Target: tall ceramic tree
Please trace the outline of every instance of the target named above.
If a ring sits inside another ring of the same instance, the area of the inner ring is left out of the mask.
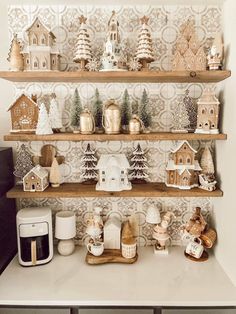
[[[56,132],[60,132],[60,130],[63,126],[62,125],[62,120],[61,115],[59,111],[58,104],[55,98],[53,98],[50,103],[49,116],[50,121],[52,129]]]
[[[145,183],[148,176],[146,172],[148,168],[147,161],[147,157],[146,159],[145,154],[140,145],[139,143],[133,152],[130,161],[130,170],[131,168],[130,177],[133,183]]]
[[[73,131],[74,133],[78,133],[79,132],[80,124],[80,115],[82,111],[82,106],[80,97],[78,91],[78,90],[76,87],[74,94],[71,109],[71,121],[70,125],[72,126],[74,130]]]
[[[96,87],[95,94],[93,105],[93,110],[95,122],[96,132],[101,133],[103,128],[102,123],[103,108],[98,89]]]
[[[39,135],[48,135],[53,134],[53,132],[51,126],[50,120],[48,115],[47,110],[44,103],[43,102],[40,106],[39,114],[38,119],[38,121],[36,129],[36,134]]]
[[[34,166],[32,161],[32,157],[29,151],[25,145],[26,144],[22,144],[20,147],[19,151],[17,154],[16,160],[15,169],[13,173],[16,177],[20,179],[21,183],[23,179],[23,178]]]
[[[97,172],[96,168],[97,164],[97,159],[95,155],[95,151],[92,150],[90,144],[87,144],[86,150],[84,151],[84,155],[82,158],[82,162],[81,167],[82,171],[81,178],[83,183],[86,184],[93,184],[96,182],[97,178]]]
[[[148,112],[148,107],[149,101],[147,93],[145,89],[144,88],[143,92],[140,104],[139,103],[139,108],[138,110],[139,116],[142,121],[145,128],[144,132],[148,132],[149,127],[150,129],[151,121],[151,116]]]
[[[123,95],[123,98],[121,108],[121,123],[124,130],[127,130],[129,123],[129,122],[131,118],[131,109],[130,98],[127,89],[125,89],[125,91]]]

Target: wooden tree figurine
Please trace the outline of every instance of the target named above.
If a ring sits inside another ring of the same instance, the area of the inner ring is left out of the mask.
[[[131,108],[129,96],[127,89],[125,89],[125,91],[123,95],[123,98],[121,108],[121,122],[123,129],[127,131],[128,129],[129,122],[131,118]]]
[[[138,111],[140,119],[141,119],[145,128],[144,132],[149,132],[148,128],[150,127],[151,123],[151,117],[149,113],[147,111],[148,106],[148,102],[149,102],[146,90],[144,88],[140,104],[139,105]]]
[[[174,113],[173,120],[172,125],[173,123],[173,128],[171,131],[174,133],[187,133],[188,131],[188,127],[190,123],[189,119],[188,112],[182,99],[177,105],[177,107]]]
[[[97,164],[97,159],[95,156],[95,152],[91,149],[90,144],[87,144],[86,151],[85,149],[84,155],[82,158],[82,163],[81,168],[83,171],[81,175],[81,177],[83,181],[84,184],[94,184],[97,178],[97,172],[96,168]]]
[[[132,183],[138,183],[136,184],[142,183],[146,183],[146,179],[148,178],[146,171],[148,168],[147,162],[147,158],[144,156],[144,152],[141,147],[139,143],[134,151],[133,151],[131,159],[130,158],[131,163],[130,170],[131,168],[130,178],[131,176]]]
[[[36,134],[39,135],[48,135],[53,134],[49,117],[45,106],[43,102],[40,107],[38,121],[36,130]]]
[[[71,117],[71,123],[70,123],[74,130],[72,131],[75,133],[79,133],[80,123],[80,115],[82,111],[82,109],[81,100],[78,91],[78,89],[76,88],[74,93],[73,102],[72,100]]]
[[[20,147],[19,151],[16,158],[15,170],[14,170],[13,174],[22,181],[24,176],[34,167],[32,160],[32,157],[25,144],[22,144]]]
[[[8,59],[7,59],[10,63],[10,70],[13,71],[23,71],[24,69],[24,60],[23,55],[21,51],[21,46],[19,40],[18,42],[17,34],[14,34],[13,38],[11,42],[10,50],[8,55]]]
[[[50,182],[52,187],[56,187],[55,188],[60,186],[60,176],[61,178],[60,174],[59,165],[57,161],[56,157],[54,157],[50,170],[49,181]]]
[[[60,132],[60,130],[63,126],[62,127],[62,122],[61,115],[59,111],[58,104],[55,98],[53,98],[50,103],[49,116],[50,121],[51,125],[53,131],[58,132]]]
[[[86,24],[87,17],[86,19],[83,15],[79,17],[80,25],[80,26],[76,48],[75,56],[73,60],[76,62],[80,63],[80,70],[82,71],[87,70],[85,66],[86,66],[87,62],[92,58],[91,49],[91,44],[89,35]]]
[[[98,89],[96,88],[95,92],[95,96],[93,104],[93,110],[95,123],[96,131],[97,133],[101,133],[103,132],[102,119],[103,112],[102,101],[101,101]]]
[[[142,25],[138,38],[138,43],[136,51],[136,59],[142,63],[142,70],[147,70],[148,63],[149,63],[154,60],[154,57],[152,44],[152,40],[149,28],[147,24],[149,19],[148,17],[144,16],[140,19]]]

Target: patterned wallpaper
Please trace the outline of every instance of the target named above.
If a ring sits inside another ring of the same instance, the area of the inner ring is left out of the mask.
[[[169,70],[171,62],[171,52],[178,33],[178,28],[183,20],[191,16],[195,18],[199,36],[203,44],[208,47],[215,32],[221,31],[221,8],[217,6],[139,6],[131,7],[105,6],[9,6],[9,26],[10,36],[15,32],[19,33],[19,37],[26,39],[22,31],[38,16],[57,35],[57,42],[62,55],[61,69],[67,71],[76,70],[76,65],[72,61],[74,47],[79,26],[78,17],[82,14],[88,17],[87,23],[91,32],[94,54],[101,55],[106,31],[106,26],[112,10],[116,10],[120,24],[122,45],[131,56],[134,52],[136,36],[140,17],[145,14],[150,17],[150,25],[154,42],[155,54],[159,69]],[[117,84],[109,83],[105,84],[97,83],[82,84],[68,83],[15,83],[15,97],[19,95],[24,91],[29,94],[36,93],[41,101],[46,100],[45,95],[55,92],[62,114],[64,128],[68,131],[70,108],[74,90],[77,86],[83,105],[91,106],[96,87],[99,89],[102,100],[113,98],[120,102],[126,87],[130,95],[134,112],[144,87],[147,91],[150,99],[149,108],[152,118],[152,130],[159,131],[169,131],[172,126],[172,119],[181,94],[188,88],[192,97],[196,100],[201,94],[205,84]],[[132,214],[136,214],[139,225],[138,245],[151,245],[151,234],[152,226],[145,223],[145,213],[148,206],[153,200],[161,208],[162,212],[169,210],[174,211],[176,218],[170,227],[173,244],[181,244],[180,237],[180,227],[190,215],[195,206],[201,206],[207,219],[209,219],[212,206],[209,198],[161,198],[157,199],[145,198],[109,198],[43,199],[23,199],[19,201],[19,208],[31,206],[50,206],[54,212],[63,209],[68,209],[76,212],[77,220],[77,243],[82,244],[87,241],[85,233],[85,221],[95,205],[100,205],[104,207],[103,214],[105,220],[107,216],[117,214],[123,221]],[[170,149],[176,143],[168,141],[151,142],[145,141],[140,143],[147,155],[149,166],[149,180],[153,182],[163,182],[165,178],[165,167]],[[58,150],[58,154],[65,156],[65,162],[63,166],[64,182],[79,182],[81,157],[87,142],[54,142]],[[129,156],[137,142],[90,142],[96,150],[98,156],[103,153],[124,152]],[[39,155],[43,142],[29,142],[28,146],[33,155]],[[191,143],[196,149],[201,150],[205,142],[196,141]],[[214,143],[210,143],[213,150],[214,150]]]

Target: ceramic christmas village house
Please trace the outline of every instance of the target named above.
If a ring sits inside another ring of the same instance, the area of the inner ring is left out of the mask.
[[[116,217],[110,217],[106,222],[104,226],[104,231],[103,229],[104,235],[104,247],[107,249],[120,249],[121,241],[120,242],[121,234],[121,221]]]
[[[24,69],[27,71],[44,70],[42,71],[51,70],[59,70],[59,62],[60,56],[55,44],[56,37],[37,17],[30,27],[26,31],[28,38],[28,46],[23,50],[24,62]]]
[[[180,189],[190,189],[198,186],[198,176],[201,169],[199,162],[195,159],[195,155],[197,151],[193,149],[187,141],[182,141],[172,152],[172,157],[168,162],[166,170],[166,185],[169,187],[176,187]]]
[[[125,154],[102,154],[98,162],[97,167],[99,173],[99,177],[98,182],[96,185],[96,190],[114,191],[131,190],[132,186],[128,179],[128,170],[130,166]]]
[[[33,95],[32,98],[29,97],[24,94],[21,95],[21,96],[17,98],[13,104],[9,107],[8,111],[12,112],[11,113],[11,117],[12,127],[11,133],[19,132],[22,133],[33,133],[35,132],[38,120],[38,116],[39,110],[37,103],[37,97]]]
[[[24,191],[28,191],[32,192],[39,191],[44,191],[49,185],[48,175],[48,171],[39,165],[37,165],[26,174],[23,179],[23,187]]]

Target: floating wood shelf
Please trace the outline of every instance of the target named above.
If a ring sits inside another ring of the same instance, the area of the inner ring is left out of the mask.
[[[152,83],[185,83],[194,82],[198,83],[211,82],[219,82],[231,76],[231,71],[226,70],[222,71],[198,71],[194,72],[184,71],[145,71],[135,72],[129,71],[119,72],[79,72],[68,72],[50,71],[46,72],[36,71],[22,72],[0,71],[0,78],[15,82],[93,82],[102,83],[106,82],[133,83],[139,82]]]
[[[160,132],[158,133],[148,133],[135,135],[127,134],[107,135],[109,134],[98,134],[86,135],[70,133],[56,133],[52,135],[45,135],[25,134],[21,134],[17,133],[13,134],[5,135],[4,138],[5,141],[135,141],[140,140],[138,141],[145,140],[149,141],[170,140],[227,140],[227,134],[204,134],[184,133],[178,134],[176,133]]]
[[[141,184],[133,185],[132,190],[128,191],[115,192],[97,191],[95,189],[95,185],[85,185],[77,183],[66,183],[57,188],[48,187],[45,191],[41,192],[24,192],[22,186],[16,186],[7,192],[7,197],[10,198],[63,198],[86,197],[221,197],[224,193],[219,189],[212,192],[205,191],[198,188],[194,188],[190,190],[182,190],[171,188],[166,187],[164,183],[153,183]]]

